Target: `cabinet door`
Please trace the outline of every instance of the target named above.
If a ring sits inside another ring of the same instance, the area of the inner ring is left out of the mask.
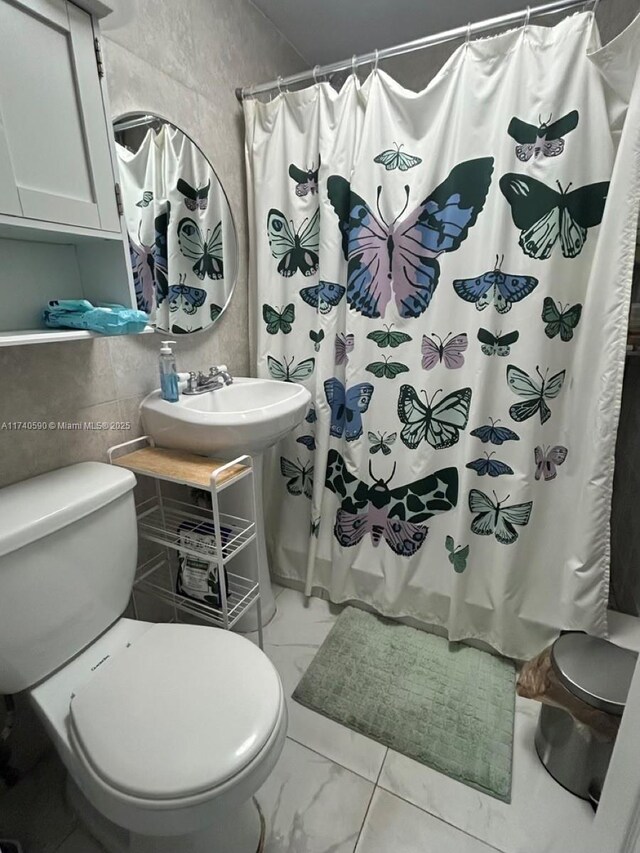
[[[94,47],[94,33],[90,16],[65,0],[0,0],[0,213],[59,223],[111,231],[120,231],[108,137],[111,131],[105,117]]]

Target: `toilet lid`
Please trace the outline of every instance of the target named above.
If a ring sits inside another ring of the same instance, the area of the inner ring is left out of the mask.
[[[229,631],[209,627],[159,624],[145,632],[120,654],[102,664],[93,677],[71,700],[70,711],[71,724],[86,761],[107,784],[125,793],[147,799],[173,799],[191,796],[211,789],[240,772],[260,752],[275,729],[281,710],[282,694],[279,676],[266,655],[252,642]]]

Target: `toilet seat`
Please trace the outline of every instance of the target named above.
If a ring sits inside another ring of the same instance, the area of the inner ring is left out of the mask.
[[[268,658],[251,642],[231,632],[209,627],[159,624],[148,630],[117,655],[102,662],[92,678],[71,698],[69,723],[77,757],[105,786],[128,797],[160,802],[192,798],[220,786],[238,774],[256,758],[268,742],[282,717],[282,691],[278,674]]]

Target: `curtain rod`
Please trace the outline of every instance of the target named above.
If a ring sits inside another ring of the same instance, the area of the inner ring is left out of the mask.
[[[375,65],[380,60],[408,53],[463,37],[468,37],[506,25],[521,22],[528,23],[531,18],[539,17],[577,7],[593,4],[594,13],[600,0],[554,0],[554,2],[506,14],[428,36],[398,45],[356,56],[351,59],[336,62],[265,83],[247,87],[240,87],[235,90],[237,99],[241,102],[244,98],[284,87],[317,79],[319,75],[326,76],[349,69],[355,70],[357,66],[371,63]]]

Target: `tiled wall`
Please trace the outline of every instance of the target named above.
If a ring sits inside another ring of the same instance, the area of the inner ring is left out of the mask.
[[[109,92],[114,115],[133,110],[159,113],[186,131],[202,149],[215,168],[228,195],[239,236],[239,276],[230,306],[213,330],[178,340],[176,351],[181,371],[226,362],[235,375],[249,372],[247,288],[247,243],[242,114],[234,93],[235,87],[291,74],[306,64],[264,16],[246,0],[138,0],[135,23],[104,35]],[[0,424],[17,421],[132,422],[132,431],[0,430],[0,486],[79,460],[103,459],[107,447],[137,434],[139,400],[157,385],[158,334],[142,336],[0,349]]]

